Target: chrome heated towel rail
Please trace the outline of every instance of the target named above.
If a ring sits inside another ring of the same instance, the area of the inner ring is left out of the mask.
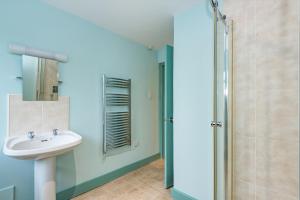
[[[103,78],[103,149],[104,155],[114,150],[122,147],[131,145],[131,81],[129,78],[128,80],[124,79],[108,77],[104,75]]]

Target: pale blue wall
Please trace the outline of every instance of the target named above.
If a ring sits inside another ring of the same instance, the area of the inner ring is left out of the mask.
[[[213,61],[213,43],[212,20],[210,13],[209,1],[202,1],[202,3],[189,10],[175,16],[174,23],[174,105],[174,188],[199,200],[211,200],[213,192],[213,162],[212,139],[212,132],[210,126],[210,122],[212,118],[212,93]]]
[[[17,0],[0,0],[0,24],[1,28],[0,35],[0,143],[2,147],[5,136],[7,120],[6,115],[6,95],[10,93],[21,93],[21,81],[14,79],[21,74],[21,56],[13,55],[8,52],[8,43],[15,43],[26,44],[38,48],[65,53],[69,56],[69,63],[60,64],[60,72],[63,83],[60,88],[60,94],[70,96],[70,128],[83,136],[83,143],[73,152],[58,158],[57,167],[58,192],[62,190],[91,179],[159,152],[158,144],[157,105],[158,70],[155,51],[150,51],[145,47],[125,39],[74,16],[65,13],[36,0],[21,1]],[[105,159],[102,154],[101,103],[101,77],[102,73],[127,78],[132,78],[132,130],[134,141],[140,144],[135,150]],[[16,185],[16,200],[33,200],[33,161],[22,161],[9,158],[0,153],[0,189],[12,185]],[[147,98],[149,93],[152,98]]]

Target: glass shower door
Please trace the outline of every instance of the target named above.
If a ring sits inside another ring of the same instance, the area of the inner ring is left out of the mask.
[[[214,188],[215,200],[231,200],[231,185],[232,180],[231,176],[232,164],[232,152],[231,143],[232,139],[231,132],[231,122],[232,124],[231,115],[231,67],[231,24],[218,19],[215,25],[215,50],[214,57],[215,55],[214,80],[214,118],[213,122],[215,122],[214,131],[214,183],[215,181]]]

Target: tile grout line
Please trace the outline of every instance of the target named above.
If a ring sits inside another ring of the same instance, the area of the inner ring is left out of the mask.
[[[254,174],[254,200],[256,200],[257,184],[256,186],[257,168],[257,148],[256,144],[257,126],[257,88],[257,82],[256,78],[257,68],[257,58],[256,51],[257,45],[256,47],[257,37],[257,0],[255,0],[254,3],[254,51],[254,59],[255,75],[254,73],[255,80],[254,87],[256,88],[254,89],[255,95],[254,94],[255,100],[254,119],[254,160],[254,165],[255,169]]]
[[[44,102],[40,103],[42,104],[42,110],[41,115],[42,113],[41,120],[41,130],[39,130],[43,132],[44,126]]]
[[[300,94],[299,90],[300,82],[299,78],[300,76],[300,1],[298,1],[298,92],[297,90],[298,94],[298,120],[297,118],[298,126],[298,142],[300,138],[299,130],[300,128],[299,120],[300,112],[299,106],[300,98]],[[298,177],[299,177],[300,169],[299,164],[300,166],[300,158],[299,160],[300,149],[299,142],[298,144]],[[298,192],[297,198],[300,199],[299,194],[299,189]],[[298,188],[299,186],[299,179],[298,180]]]

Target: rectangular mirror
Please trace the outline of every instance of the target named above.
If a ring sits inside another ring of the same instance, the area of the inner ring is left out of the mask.
[[[58,77],[59,79],[58,70],[58,62],[54,60],[36,57],[24,55],[22,57],[22,68],[23,90],[23,101],[58,101]]]

